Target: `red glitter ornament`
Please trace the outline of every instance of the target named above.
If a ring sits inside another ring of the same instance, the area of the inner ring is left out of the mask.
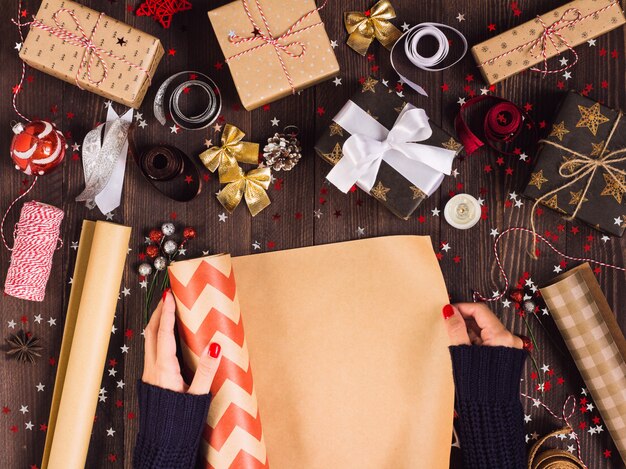
[[[192,9],[192,4],[187,0],[145,0],[138,8],[136,11],[136,16],[148,16],[159,22],[166,29],[170,27],[172,17],[175,13]]]
[[[63,161],[67,145],[63,134],[55,128],[54,124],[46,121],[33,121],[25,125],[18,122],[13,128],[15,134],[10,149],[10,153],[17,169],[29,175],[44,175],[56,167]]]
[[[184,238],[187,239],[191,239],[195,238],[197,234],[195,228],[191,227],[185,227],[183,233]]]
[[[509,298],[516,303],[520,304],[523,300],[523,291],[518,289],[514,290],[510,293]]]
[[[162,232],[158,229],[154,229],[150,231],[149,236],[150,241],[151,241],[155,243],[159,243],[163,237],[164,236]]]
[[[158,246],[154,245],[148,245],[146,249],[146,253],[149,257],[154,259],[155,258],[159,255],[159,250]]]

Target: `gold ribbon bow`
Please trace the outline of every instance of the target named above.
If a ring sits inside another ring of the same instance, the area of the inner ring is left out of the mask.
[[[347,42],[348,46],[360,54],[364,56],[375,37],[387,49],[391,48],[401,35],[401,33],[389,20],[396,17],[395,11],[389,0],[380,0],[370,9],[365,12],[358,12],[356,11],[344,13],[344,23],[347,30],[350,35]]]
[[[219,168],[218,172],[220,183],[225,183],[230,182],[238,178],[240,173],[238,162],[250,164],[258,164],[259,152],[259,144],[250,142],[242,142],[245,133],[235,126],[227,123],[221,137],[221,147],[214,146],[204,151],[199,156],[205,167],[212,172]]]
[[[231,213],[240,203],[242,198],[244,198],[252,216],[255,216],[270,204],[271,202],[266,192],[271,181],[271,169],[266,167],[254,169],[246,173],[238,167],[238,172],[236,176],[231,179],[226,180],[227,185],[217,194],[218,201],[223,205],[225,209]]]

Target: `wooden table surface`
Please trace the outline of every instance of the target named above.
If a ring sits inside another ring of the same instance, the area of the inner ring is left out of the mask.
[[[110,217],[112,221],[132,226],[131,249],[122,285],[130,294],[121,294],[102,384],[108,399],[98,404],[87,468],[129,467],[138,424],[135,382],[142,372],[142,329],[144,297],[136,270],[148,230],[172,219],[180,230],[185,225],[194,226],[200,235],[188,245],[187,257],[199,256],[203,250],[239,255],[393,234],[430,235],[435,251],[442,253],[441,265],[452,300],[470,300],[473,288],[488,293],[504,288],[492,254],[492,229],[529,225],[531,202],[522,198],[523,207],[507,204],[511,192],[521,193],[531,167],[516,156],[505,156],[500,165],[493,150],[456,161],[457,176],[444,179],[441,189],[422,205],[407,222],[396,218],[374,199],[359,191],[344,195],[324,181],[330,167],[313,153],[315,138],[359,85],[358,78],[370,75],[398,84],[386,50],[376,43],[364,59],[345,45],[346,35],[342,21],[343,10],[365,10],[371,5],[363,0],[331,1],[321,13],[341,66],[340,83],[326,82],[250,113],[241,106],[205,12],[223,2],[193,1],[193,11],[174,15],[171,29],[165,30],[151,20],[133,15],[138,2],[125,0],[83,0],[85,4],[159,37],[167,51],[140,112],[148,125],[136,133],[138,146],[167,142],[194,156],[204,149],[204,139],[220,140],[215,129],[172,132],[155,121],[151,108],[157,85],[173,73],[190,69],[206,73],[218,83],[224,97],[223,120],[241,127],[250,140],[261,142],[288,124],[299,127],[305,156],[292,172],[276,174],[276,182],[269,192],[273,204],[253,220],[243,205],[221,223],[217,216],[224,212],[214,196],[219,184],[213,175],[204,185],[202,194],[190,203],[175,203],[152,190],[129,157],[121,206]],[[62,168],[40,179],[30,198],[61,207],[65,213],[62,229],[64,248],[56,254],[45,301],[36,304],[5,296],[1,301],[1,328],[5,337],[23,327],[43,339],[43,356],[34,366],[3,359],[0,368],[0,468],[39,468],[75,257],[82,219],[106,219],[100,212],[73,201],[84,185],[80,153],[70,149]],[[567,89],[589,90],[589,96],[611,106],[626,109],[624,54],[624,31],[622,27],[598,38],[594,47],[586,43],[576,48],[580,58],[568,81],[561,74],[544,79],[531,72],[522,73],[496,86],[494,93],[526,107],[540,127],[541,137],[548,133],[555,107]],[[562,1],[452,0],[394,0],[398,25],[432,21],[459,27],[472,45],[558,6]],[[25,115],[53,120],[68,136],[69,143],[81,144],[86,132],[106,117],[105,100],[37,71],[27,70],[27,81],[18,103]],[[533,378],[529,360],[522,387],[558,411],[569,393],[581,399],[582,382],[570,355],[558,353],[552,341],[564,348],[551,317],[543,315],[544,329],[531,317],[529,323],[537,335],[539,347],[534,353],[538,366],[547,365],[551,371]],[[21,65],[14,47],[19,40],[12,19],[16,1],[4,0],[0,29],[3,70],[0,76],[0,140],[6,156],[1,160],[2,211],[29,181],[13,169],[8,154],[11,136],[10,123],[17,118],[10,104],[12,87],[18,82]],[[470,55],[445,72],[419,74],[421,82],[431,97],[420,97],[405,87],[403,92],[409,101],[426,109],[432,121],[453,134],[452,121],[459,107],[457,101],[486,87]],[[601,240],[601,234],[579,223],[567,222],[548,209],[538,219],[538,231],[557,235],[557,247],[573,256],[587,256],[623,266],[626,239]],[[526,272],[537,286],[549,281],[561,259],[546,249],[538,261],[528,258],[529,236],[516,234],[503,239],[502,249],[506,270],[516,282]],[[584,459],[591,468],[624,468],[606,430],[594,435],[588,431],[598,413],[595,409],[583,413],[577,410],[572,422],[581,436]],[[488,217],[468,232],[451,228],[435,209],[442,210],[451,190],[483,197]],[[597,278],[622,327],[626,331],[625,275],[602,268]],[[560,426],[547,413],[525,401],[525,410],[533,420],[525,425],[530,439]],[[523,320],[511,309],[496,305],[506,325],[520,334],[526,330]],[[550,381],[551,389],[542,395],[534,390],[538,383]],[[6,272],[10,252],[1,249],[0,262]],[[28,15],[37,11],[39,1],[26,0]],[[7,218],[7,228],[16,222],[20,211],[16,209]],[[521,143],[521,149],[533,157],[530,140]],[[516,2],[521,13],[513,13]]]

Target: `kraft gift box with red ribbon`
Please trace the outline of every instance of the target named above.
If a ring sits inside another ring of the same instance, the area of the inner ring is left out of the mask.
[[[451,174],[453,159],[464,147],[442,129],[430,122],[425,111],[405,102],[397,93],[374,78],[370,77],[362,81],[361,87],[343,107],[318,139],[315,148],[318,155],[334,166],[326,178],[341,191],[347,193],[355,184],[378,200],[395,215],[403,219],[408,219],[422,202],[436,191],[446,175]]]
[[[626,118],[621,111],[611,109],[593,100],[570,91],[562,101],[547,137],[540,141],[540,148],[535,159],[535,164],[523,194],[552,209],[583,222],[603,232],[621,237],[626,229]]]
[[[237,0],[208,12],[209,18],[230,69],[234,83],[244,108],[251,110],[295,93],[338,74],[339,66],[319,14],[326,2],[317,7],[314,0]]]
[[[561,73],[575,65],[578,60],[578,55],[574,47],[584,43],[626,23],[626,19],[619,0],[575,0],[472,47],[471,51],[487,83],[492,85],[529,68],[533,71],[543,74]],[[569,56],[567,64],[554,67],[547,60],[563,52]]]
[[[22,24],[31,28],[20,52],[20,58],[32,67],[101,96],[137,109],[141,104],[164,52],[162,45],[158,39],[101,13],[69,0],[44,0],[34,20]]]

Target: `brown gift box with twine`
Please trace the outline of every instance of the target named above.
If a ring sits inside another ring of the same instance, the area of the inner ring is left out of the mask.
[[[597,37],[626,23],[619,0],[575,0],[525,23],[474,46],[471,51],[487,83],[492,85],[531,67],[533,71],[548,73],[561,72],[572,66],[579,57],[572,48]],[[545,61],[568,49],[573,56],[568,64],[558,70],[548,71]],[[534,67],[541,62],[545,62],[539,69]]]
[[[30,23],[30,30],[19,54],[20,58],[31,67],[114,101],[137,109],[141,104],[164,52],[163,47],[158,39],[119,21],[74,2],[66,0],[44,0],[34,20]]]
[[[541,147],[537,154],[535,165],[523,195],[536,200],[534,208],[541,204],[581,221],[603,232],[617,236],[622,236],[626,227],[626,119],[621,111],[611,109],[574,92],[569,92],[565,97],[557,113],[549,135],[541,141]]]
[[[235,86],[245,109],[251,110],[338,75],[339,67],[314,0],[237,0],[208,12],[208,16],[230,69]]]

